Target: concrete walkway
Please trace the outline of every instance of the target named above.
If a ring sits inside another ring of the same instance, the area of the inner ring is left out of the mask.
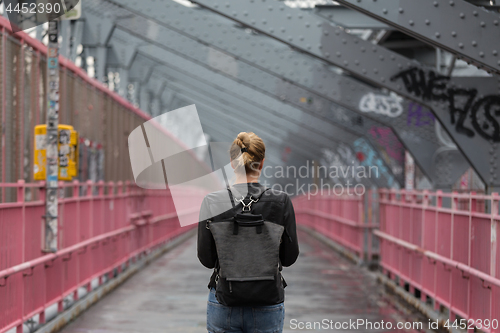
[[[211,272],[200,264],[196,256],[196,238],[193,237],[164,255],[131,278],[113,292],[83,314],[62,331],[68,333],[190,333],[206,333],[206,304],[208,293],[207,285]],[[301,253],[296,264],[284,270],[284,276],[287,282],[285,307],[286,311],[285,332],[316,332],[320,331],[335,332],[384,332],[388,329],[371,330],[364,327],[356,330],[348,329],[300,329],[295,324],[326,320],[336,322],[347,322],[361,318],[374,322],[386,321],[396,322],[416,320],[411,318],[405,318],[402,312],[397,310],[390,298],[381,291],[381,287],[366,270],[354,265],[308,234],[301,232],[299,236]],[[394,328],[390,332],[416,332],[412,330],[400,331]]]

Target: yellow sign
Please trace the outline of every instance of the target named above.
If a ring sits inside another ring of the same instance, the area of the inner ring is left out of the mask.
[[[72,126],[66,125],[58,125],[58,148],[59,152],[58,163],[59,170],[58,177],[59,180],[71,180],[78,175],[78,132],[76,132]],[[46,125],[39,125],[35,127],[34,139],[35,137],[34,164],[34,180],[46,180]]]

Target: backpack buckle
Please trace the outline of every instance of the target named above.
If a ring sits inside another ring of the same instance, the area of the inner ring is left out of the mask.
[[[257,202],[259,199],[254,200],[251,196],[248,204],[245,204],[244,199],[245,198],[239,199],[241,200],[235,199],[238,201],[243,205],[243,212],[249,212],[251,211],[251,207],[252,203]]]

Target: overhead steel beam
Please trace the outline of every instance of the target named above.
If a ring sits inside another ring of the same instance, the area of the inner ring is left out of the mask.
[[[172,76],[177,82],[170,82],[167,89],[174,92],[176,96],[187,96],[192,101],[196,103],[201,103],[211,107],[210,111],[212,115],[219,118],[221,128],[227,130],[231,127],[223,125],[226,123],[233,124],[242,131],[246,131],[249,129],[257,133],[264,138],[268,139],[277,144],[286,144],[286,137],[292,137],[293,131],[291,131],[281,124],[274,124],[262,121],[262,117],[258,118],[253,110],[247,110],[243,106],[244,113],[236,114],[234,107],[242,108],[242,105],[234,105],[231,101],[219,99],[209,92],[194,87],[188,83],[178,81]],[[305,157],[312,159],[316,158],[313,152],[319,143],[306,139],[305,137],[297,136],[297,139],[292,139],[289,143]],[[201,117],[203,112],[199,111]]]
[[[186,59],[173,55],[164,54],[161,59],[154,59],[160,63],[165,60],[164,67],[173,68],[181,75],[176,76],[178,80],[184,80],[189,76],[196,78],[195,81],[205,81],[208,89],[213,89],[209,94],[218,95],[225,90],[231,92],[224,96],[224,100],[229,100],[237,98],[237,104],[246,101],[251,104],[258,105],[256,109],[266,112],[262,115],[262,119],[269,117],[269,113],[275,115],[277,122],[287,121],[299,131],[307,131],[309,139],[315,141],[317,146],[321,146],[321,144],[328,146],[328,140],[332,140],[338,142],[343,142],[354,147],[354,143],[359,141],[360,137],[341,129],[314,118],[305,116],[301,111],[280,102],[254,90],[233,81],[219,74],[213,72],[199,65],[191,63]],[[371,163],[380,170],[380,178],[376,180],[378,186],[382,186],[397,187],[398,185],[391,170],[380,157],[378,152],[368,143],[364,146],[370,147]],[[367,152],[361,152],[363,155]],[[198,90],[198,88],[192,90]]]
[[[121,22],[138,34],[156,40],[163,45],[177,45],[182,48],[192,45],[192,41],[164,28],[177,30],[181,34],[204,44],[211,45],[206,54],[197,60],[206,63],[208,59],[212,67],[218,67],[228,75],[238,78],[247,72],[244,65],[245,61],[255,76],[260,75],[258,82],[264,75],[278,77],[285,87],[302,87],[308,94],[282,89],[289,95],[302,96],[306,95],[316,102],[323,98],[364,114],[371,107],[366,107],[366,101],[373,105],[383,105],[394,98],[383,92],[350,77],[340,75],[330,68],[298,52],[289,49],[265,37],[246,33],[243,29],[232,26],[203,10],[196,9],[189,10],[180,5],[170,2],[139,4],[135,2],[120,0],[119,3],[125,5],[136,13],[157,20],[145,22],[136,18]],[[370,117],[391,125],[405,146],[414,156],[419,166],[437,187],[450,187],[469,166],[458,152],[447,149],[448,154],[454,154],[453,160],[440,159],[446,166],[436,164],[435,156],[443,153],[442,144],[434,130],[434,118],[429,110],[404,99],[401,103],[401,112],[396,116],[388,116],[383,108],[372,108],[372,112],[383,111],[379,113],[369,113]],[[124,16],[128,11],[116,5],[112,11]],[[275,86],[264,88],[270,91],[277,90]],[[443,174],[437,170],[451,170]],[[374,96],[383,103],[374,102]],[[177,20],[187,15],[187,19]],[[223,63],[232,64],[224,67]],[[225,38],[215,38],[222,35]]]
[[[317,145],[310,145],[305,154],[299,153],[297,144],[293,142],[296,137],[294,132],[283,142],[276,138],[265,129],[262,122],[256,125],[256,131],[263,139],[266,144],[266,166],[277,167],[270,171],[266,170],[263,175],[263,181],[269,180],[273,183],[298,187],[298,181],[304,182],[308,180],[299,179],[287,172],[282,172],[284,165],[286,170],[293,166],[298,171],[302,167],[311,165],[312,161],[318,161],[319,152],[315,151]],[[249,131],[248,122],[240,117],[229,117],[231,112],[221,111],[228,106],[215,104],[211,106],[212,101],[201,100],[192,96],[196,91],[190,85],[175,92],[174,104],[169,105],[169,109],[174,109],[195,103],[197,107],[202,125],[205,131],[217,141],[222,142],[232,142],[236,133],[242,130]],[[329,164],[324,166],[329,170],[319,174],[334,182],[343,186],[359,184],[371,188],[374,183],[368,178],[353,177],[349,171],[351,167],[359,170],[360,163],[356,159],[355,154],[350,147],[344,144],[335,142],[329,145],[333,159],[328,159]],[[286,143],[290,144],[292,148],[285,160],[280,161],[275,158],[282,155],[279,148],[277,152],[274,148],[279,147]],[[333,178],[329,178],[331,167],[344,171],[339,173]],[[211,116],[207,116],[208,112]]]
[[[301,149],[302,153],[311,158],[317,157],[306,152],[315,151],[316,147],[328,146],[328,141],[334,138],[328,138],[326,139],[322,136],[316,135],[314,130],[310,130],[301,126],[300,118],[284,117],[282,112],[271,112],[265,102],[265,99],[261,105],[261,100],[259,95],[248,90],[244,90],[237,93],[233,90],[228,90],[229,85],[222,86],[214,84],[210,77],[196,76],[190,76],[191,73],[181,71],[172,66],[159,69],[169,80],[167,89],[174,90],[181,85],[185,91],[189,91],[190,96],[197,98],[205,103],[210,99],[213,103],[217,103],[217,107],[223,110],[228,117],[240,119],[254,128],[261,128],[262,131],[268,132],[282,137],[284,142],[288,142],[295,147]],[[345,141],[349,137],[340,139]]]
[[[182,87],[182,85],[168,88],[176,92],[176,96],[178,96],[189,102],[184,105],[189,105],[194,103],[202,106],[197,108],[202,126],[208,123],[213,128],[215,128],[220,135],[226,135],[226,142],[232,142],[240,131],[252,131],[256,133],[265,141],[266,145],[272,147],[273,152],[271,161],[276,165],[283,164],[277,158],[284,147],[285,142],[273,133],[268,131],[265,126],[260,126],[256,124],[249,124],[248,122],[240,120],[238,117],[233,117],[217,103],[195,95],[187,88]],[[308,159],[313,160],[318,156],[314,154],[315,148],[313,147],[308,151],[299,145],[294,144],[294,149],[295,153],[301,156],[304,160]]]
[[[221,134],[226,137],[220,142],[234,139],[234,137],[227,134],[232,125],[235,128],[247,128],[248,121],[241,122],[238,117],[228,117],[228,113],[223,112],[217,109],[224,109],[224,106],[217,105],[211,106],[207,106],[211,103],[192,96],[195,91],[188,86],[184,91],[175,93],[188,100],[184,104],[174,106],[177,108],[183,105],[188,105],[192,102],[203,106],[198,108],[202,125],[205,129],[207,127],[212,131],[207,131],[208,134],[219,138]],[[342,143],[334,142],[329,148],[335,160],[326,161],[332,163],[328,165],[324,167],[334,166],[342,170],[349,170],[348,167],[353,167],[357,169],[360,165],[351,147]],[[292,146],[291,153],[299,156],[300,164],[290,164],[290,160],[280,162],[273,159],[274,165],[282,165],[286,163],[287,166],[294,165],[297,169],[304,165],[303,162],[321,159],[319,152],[315,150],[318,145],[309,145],[309,151],[304,151],[300,146],[303,142],[294,139],[297,135],[291,132],[285,142],[281,142],[282,144],[287,143]],[[338,179],[330,179],[335,182],[340,184],[339,179],[349,181],[354,184],[359,183],[369,187],[374,185],[370,178],[353,177],[350,172],[340,172]],[[267,132],[261,123],[256,125],[256,130],[266,143],[267,146],[270,141],[275,145],[280,146],[279,141]],[[224,119],[224,122],[208,117],[204,114],[207,110],[212,114]],[[271,152],[271,156],[279,155],[275,152]],[[265,156],[269,156],[268,152]],[[297,155],[297,150],[300,151]]]
[[[195,3],[318,58],[324,61],[338,66],[364,80],[406,96],[421,104],[428,105],[470,163],[488,187],[500,186],[500,168],[497,161],[500,156],[500,122],[489,112],[500,109],[500,95],[498,91],[498,79],[494,79],[495,83],[493,87],[484,85],[478,86],[471,80],[459,81],[455,78],[444,77],[434,71],[393,52],[349,34],[341,28],[324,21],[316,16],[289,8],[283,4],[275,3],[271,4],[259,1],[234,0],[230,2],[222,3],[205,0],[196,0]]]
[[[500,14],[482,9],[463,0],[444,1],[424,0],[400,0],[395,4],[394,0],[338,0],[338,2],[350,8],[361,12],[404,32],[409,35],[459,56],[472,63],[493,73],[500,74],[500,23]]]
[[[149,67],[152,67],[155,62],[156,61],[150,61],[149,63]],[[145,71],[139,70],[138,72],[141,73]],[[348,136],[344,135],[342,135],[346,137]],[[145,49],[143,48],[145,47],[141,48],[141,49]],[[342,132],[339,133],[342,134]],[[140,68],[142,67],[137,67]],[[316,128],[315,126],[314,128]]]
[[[320,6],[316,5],[313,11],[315,14],[344,27],[348,29],[362,29],[385,30],[393,30],[393,28],[388,25],[377,20],[362,14],[356,11],[342,6],[336,5],[322,5]]]
[[[370,119],[363,119],[359,116],[355,116],[350,112],[335,104],[318,96],[314,96],[315,104],[310,106],[308,102],[301,102],[297,96],[302,96],[303,99],[311,100],[310,93],[297,87],[298,91],[287,89],[288,83],[282,82],[276,88],[276,78],[265,74],[257,77],[253,74],[260,71],[245,64],[241,64],[235,60],[233,64],[238,65],[238,71],[243,71],[246,75],[239,75],[242,79],[236,81],[245,84],[276,99],[281,103],[287,103],[300,109],[318,119],[343,128],[346,131],[362,136],[367,135],[372,146],[382,152],[382,157],[401,186],[403,182],[403,147],[399,141],[387,127]],[[140,47],[140,52],[155,57],[154,61],[162,62],[177,56],[164,49],[154,46]],[[220,73],[219,69],[227,63],[224,55],[214,54],[211,62],[214,67],[207,67]],[[179,47],[185,59],[191,60],[193,56],[198,55],[200,46],[192,48],[185,46]],[[120,34],[122,27],[115,29],[113,36],[117,34],[120,40],[134,41],[134,37],[130,36],[126,38]],[[282,98],[287,94],[293,93],[294,98]],[[175,42],[166,44],[175,48]],[[221,65],[214,65],[218,60]],[[203,53],[199,56],[203,59]],[[228,75],[231,79],[235,77]]]
[[[220,143],[227,143],[229,144],[234,140],[236,133],[228,133],[234,127],[240,126],[236,121],[233,125],[233,119],[229,119],[229,122],[224,125],[219,121],[204,117],[208,110],[216,111],[205,104],[196,101],[197,110],[198,110],[203,129],[214,140],[210,140]],[[266,145],[266,154],[265,163],[266,167],[275,168],[283,164],[278,158],[279,153],[277,153],[276,148],[271,140],[265,136],[265,132],[261,136]],[[181,94],[177,94],[168,109],[177,109],[184,106],[193,104],[193,99]],[[229,154],[220,155],[221,151],[212,151],[212,159],[220,159],[217,164],[221,164],[222,161],[226,159],[229,161]],[[266,174],[261,176],[260,182],[268,180],[273,184],[277,180],[267,177],[267,171]],[[283,181],[290,181],[290,179],[280,179]]]

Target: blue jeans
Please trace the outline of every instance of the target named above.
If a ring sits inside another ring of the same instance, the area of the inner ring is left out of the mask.
[[[285,313],[284,303],[269,306],[249,307],[231,307],[225,306],[219,303],[216,298],[214,289],[210,289],[207,307],[207,329],[209,333],[282,333],[283,329]]]

